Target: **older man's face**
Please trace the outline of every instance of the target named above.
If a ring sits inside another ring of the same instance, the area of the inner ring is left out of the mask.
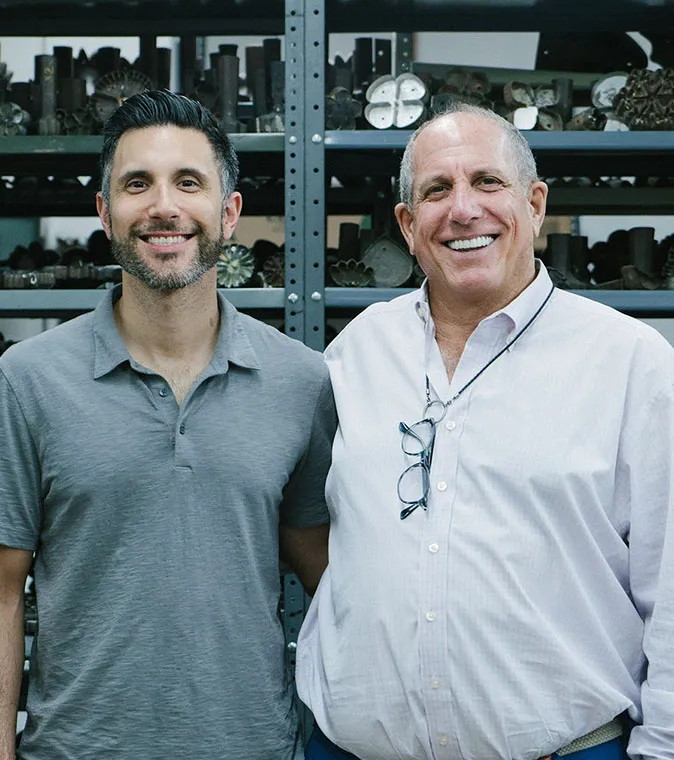
[[[414,150],[414,179],[412,212],[403,203],[396,206],[396,215],[410,249],[428,278],[432,297],[435,293],[456,299],[456,303],[480,304],[488,313],[510,303],[534,278],[533,242],[544,217],[547,188],[543,182],[536,182],[530,187],[522,188],[506,135],[497,123],[472,114],[460,113],[441,119],[419,134]]]

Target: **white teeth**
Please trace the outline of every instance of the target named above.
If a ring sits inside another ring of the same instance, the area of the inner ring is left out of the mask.
[[[495,236],[479,236],[474,238],[465,240],[452,240],[447,242],[446,245],[452,250],[462,250],[480,248],[489,245],[495,238]]]
[[[187,239],[186,236],[180,235],[170,236],[152,237],[148,237],[147,240],[150,244],[157,245],[171,245],[183,242]]]

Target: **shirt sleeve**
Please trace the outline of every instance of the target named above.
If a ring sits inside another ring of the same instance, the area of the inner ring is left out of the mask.
[[[628,751],[632,758],[671,758],[674,745],[674,437],[674,375],[666,381],[667,388],[649,401],[645,393],[639,401],[638,428],[633,427],[631,434],[624,436],[621,459],[629,474],[631,498],[630,550],[630,586],[633,600],[645,623],[643,650],[648,664],[641,691],[643,722],[632,730]]]
[[[336,428],[336,415],[333,394],[326,366],[321,389],[315,405],[307,449],[292,474],[284,490],[283,499],[280,508],[280,523],[289,527],[307,527],[329,523],[329,515],[325,500],[325,483],[331,462],[332,444]]]
[[[16,394],[3,371],[0,370],[0,466],[0,544],[16,548],[35,550],[39,539],[40,519],[40,469],[37,452],[29,426]]]

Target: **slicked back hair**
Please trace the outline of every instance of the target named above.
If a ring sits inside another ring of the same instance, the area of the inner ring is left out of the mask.
[[[414,149],[417,138],[425,129],[434,124],[439,120],[451,115],[464,113],[473,115],[498,123],[507,138],[517,170],[519,180],[523,189],[528,189],[532,183],[538,180],[537,168],[533,154],[528,143],[518,128],[491,110],[475,105],[459,102],[455,102],[419,127],[412,135],[405,149],[401,163],[399,179],[400,200],[412,211],[413,205],[413,169]]]
[[[230,141],[212,113],[198,102],[166,90],[154,90],[140,93],[129,97],[107,120],[103,129],[103,146],[100,159],[101,177],[101,192],[107,205],[110,205],[110,178],[115,153],[120,139],[127,131],[162,126],[172,126],[199,131],[205,135],[211,146],[219,168],[223,201],[234,191],[238,180],[239,167],[238,160]]]

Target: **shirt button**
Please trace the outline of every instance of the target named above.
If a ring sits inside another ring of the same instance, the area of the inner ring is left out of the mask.
[[[162,397],[166,397],[168,395],[168,391],[165,387],[161,387],[159,391],[159,395]]]
[[[432,678],[430,683],[432,688],[435,689],[439,688],[441,684],[441,682],[439,678]]]
[[[436,617],[436,613],[431,611],[428,611],[425,616],[427,620],[427,621],[431,622],[435,621]]]
[[[179,433],[182,435],[186,434],[185,433],[185,425],[183,424],[181,424],[179,428]]]
[[[439,550],[439,545],[436,543],[431,543],[429,546],[429,551],[432,553],[437,553]]]
[[[447,420],[445,424],[446,429],[450,431],[454,430],[456,426],[456,422],[453,420]]]
[[[444,481],[439,481],[437,485],[437,489],[440,491],[446,491],[448,487],[446,482]]]
[[[448,736],[443,734],[440,734],[438,738],[439,744],[442,746],[447,746],[449,741]]]

